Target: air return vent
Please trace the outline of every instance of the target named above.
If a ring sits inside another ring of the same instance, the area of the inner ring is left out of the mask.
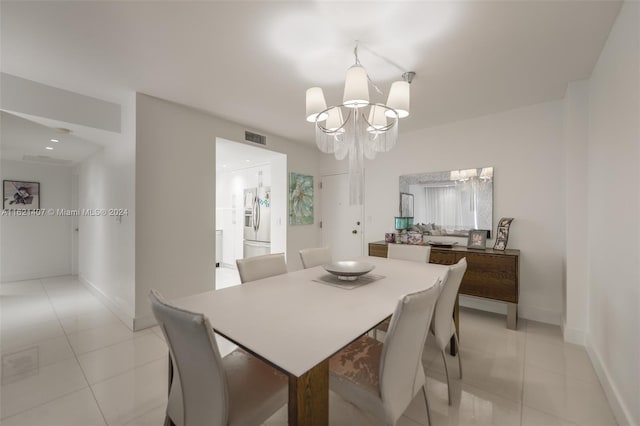
[[[255,133],[249,131],[245,131],[245,140],[251,142],[263,145],[266,145],[266,136]]]

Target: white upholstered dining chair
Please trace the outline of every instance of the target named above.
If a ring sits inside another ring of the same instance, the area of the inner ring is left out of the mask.
[[[186,311],[168,304],[156,290],[151,290],[149,297],[154,315],[165,336],[173,364],[173,378],[170,388],[166,414],[165,425],[192,426],[260,425],[287,402],[287,380],[286,376],[254,357],[241,350],[237,350],[223,358],[221,358],[212,327],[207,317],[202,314]]]
[[[441,293],[436,305],[434,316],[430,329],[431,333],[435,336],[436,343],[441,352],[445,368],[448,390],[448,397],[449,405],[451,405],[451,394],[450,381],[445,352],[446,347],[452,337],[454,337],[457,349],[457,354],[460,378],[462,378],[462,372],[460,348],[454,320],[452,316],[456,299],[460,285],[467,267],[467,263],[465,257],[456,264],[450,267],[447,278],[445,282]]]
[[[411,261],[428,263],[430,258],[431,246],[426,246],[390,243],[388,245],[387,258],[392,259],[407,260]],[[389,327],[389,320],[386,320],[379,325],[378,325],[374,331],[374,337],[377,338],[378,331],[387,331]]]
[[[348,401],[382,421],[387,425],[394,425],[407,408],[417,393],[422,390],[425,402],[429,424],[431,423],[422,358],[422,353],[436,302],[441,289],[440,280],[436,280],[433,286],[429,289],[403,296],[398,302],[392,317],[389,330],[384,343],[365,336],[360,338],[335,355],[330,360],[330,388]]]
[[[313,267],[332,263],[332,258],[330,250],[328,247],[323,247],[321,248],[313,248],[303,249],[299,251],[299,253],[304,269],[312,268]]]
[[[397,259],[428,263],[430,257],[431,247],[429,246],[402,244],[389,243],[388,246],[387,258],[393,259]]]
[[[237,259],[236,262],[241,282],[244,283],[287,273],[286,261],[285,260],[284,253],[278,253],[276,254],[270,254],[241,259]]]

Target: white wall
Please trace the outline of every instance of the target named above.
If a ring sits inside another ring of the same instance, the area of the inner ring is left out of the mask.
[[[587,329],[588,274],[588,234],[587,230],[588,194],[587,169],[589,94],[589,81],[570,82],[565,95],[563,118],[563,135],[565,178],[564,198],[565,204],[565,238],[566,242],[565,289],[564,295],[565,307],[563,322],[563,332],[566,341],[583,345]]]
[[[71,259],[72,229],[70,216],[47,215],[43,216],[0,216],[1,233],[0,242],[1,261],[0,266],[0,280],[5,282],[71,274]],[[72,169],[67,167],[3,160],[0,164],[0,173],[2,180],[22,180],[40,183],[40,209],[72,209]]]
[[[636,2],[625,2],[590,79],[589,91],[588,202],[589,217],[588,221],[589,279],[589,311],[587,347],[620,424],[640,424],[640,222],[640,149],[640,4]]]
[[[133,94],[130,99],[122,103],[122,134],[114,134],[105,148],[86,159],[78,168],[78,203],[80,209],[125,209],[128,213],[121,217],[120,222],[116,216],[82,216],[78,218],[79,276],[128,326],[132,328],[135,309],[135,193],[135,116],[134,99]]]
[[[521,249],[519,316],[559,324],[563,311],[562,294],[564,244],[563,169],[562,130],[562,102],[551,102],[521,108],[505,112],[407,133],[400,134],[396,148],[366,163],[365,206],[365,242],[384,239],[384,233],[393,231],[393,218],[398,214],[399,176],[408,173],[429,172],[487,166],[494,166],[494,229],[500,217],[514,217],[507,247]],[[346,162],[339,163],[330,156],[323,156],[322,173],[327,174],[346,168]]]
[[[148,290],[158,288],[168,299],[214,289],[215,270],[214,257],[215,179],[215,139],[219,137],[234,141],[244,141],[244,126],[221,119],[187,107],[138,93],[137,97],[136,180],[136,328],[153,324],[147,299]],[[319,166],[319,154],[315,148],[267,134],[267,148],[287,154],[288,170],[318,176]],[[314,225],[289,227],[287,231],[287,257],[289,270],[301,268],[298,249],[317,245],[320,239],[317,219]],[[185,186],[196,186],[199,196],[184,204]]]

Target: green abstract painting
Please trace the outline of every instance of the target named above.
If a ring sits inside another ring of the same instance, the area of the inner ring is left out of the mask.
[[[295,173],[290,173],[289,186],[289,224],[294,225],[314,224],[313,199],[313,176],[309,176]]]

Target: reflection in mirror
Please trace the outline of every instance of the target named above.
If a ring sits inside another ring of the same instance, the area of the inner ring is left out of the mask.
[[[400,176],[400,193],[413,194],[414,224],[425,224],[421,227],[426,235],[467,236],[470,229],[487,229],[491,235],[492,221],[493,166],[472,169],[405,175]]]

